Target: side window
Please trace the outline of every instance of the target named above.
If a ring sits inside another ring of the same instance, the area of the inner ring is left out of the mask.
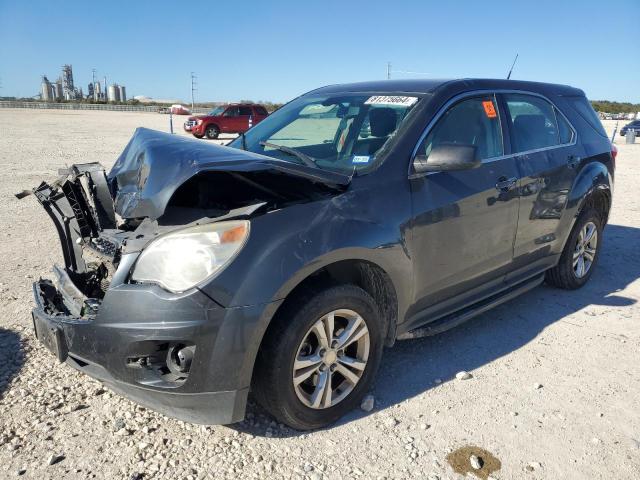
[[[239,108],[237,107],[230,107],[228,108],[227,108],[223,115],[223,116],[228,117],[237,117],[239,114]]]
[[[253,114],[251,107],[245,106],[240,106],[239,109],[239,115],[242,116],[249,116]]]
[[[584,96],[579,96],[577,97],[567,97],[568,104],[581,115],[580,116],[586,120],[597,133],[606,138],[608,137],[601,122],[590,103]]]
[[[467,98],[454,105],[444,113],[427,136],[420,147],[418,153],[428,156],[434,148],[440,145],[457,144],[462,145],[475,146],[477,159],[482,160],[500,156],[504,154],[502,132],[500,123],[499,112],[494,96]]]
[[[556,122],[556,116],[552,105],[544,99],[535,96],[523,94],[505,94],[504,98],[511,121],[511,134],[514,153],[554,146],[560,144],[558,126]]]
[[[256,106],[258,107],[254,107],[257,115],[260,115],[267,116],[268,114],[267,110],[264,107],[260,106]]]
[[[573,132],[567,121],[557,109],[555,111],[558,125],[560,144],[567,144],[572,142],[574,133]]]

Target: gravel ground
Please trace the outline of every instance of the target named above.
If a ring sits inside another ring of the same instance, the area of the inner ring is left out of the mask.
[[[143,409],[103,388],[101,384],[57,362],[33,337],[30,318],[32,282],[62,260],[54,228],[32,196],[19,201],[12,194],[54,177],[58,168],[76,162],[99,161],[110,167],[137,125],[168,130],[168,116],[139,113],[0,110],[0,401],[0,478],[58,478],[187,478],[331,478],[461,478],[470,459],[478,467],[478,455],[486,463],[478,476],[500,479],[541,478],[640,478],[640,307],[640,199],[640,145],[619,144],[618,169],[614,205],[599,265],[589,284],[580,291],[564,292],[544,286],[437,337],[402,342],[386,351],[374,395],[376,404],[371,412],[356,411],[332,428],[303,435],[278,424],[252,403],[245,422],[231,426],[202,427],[186,424]],[[467,370],[469,377],[455,374]]]

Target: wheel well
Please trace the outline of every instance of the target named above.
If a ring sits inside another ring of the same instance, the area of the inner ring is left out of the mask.
[[[589,195],[584,204],[583,208],[594,208],[599,214],[602,221],[603,226],[607,223],[611,204],[611,200],[610,193],[606,190],[600,189],[596,190]]]
[[[395,331],[398,314],[398,303],[395,288],[388,274],[380,267],[370,262],[359,260],[344,260],[326,266],[314,272],[297,285],[287,296],[276,312],[262,340],[269,335],[271,326],[275,324],[279,317],[287,312],[289,305],[296,303],[300,298],[309,297],[321,290],[332,286],[346,284],[355,284],[364,290],[373,298],[380,309],[380,313],[385,323],[385,344],[390,347],[395,340]]]

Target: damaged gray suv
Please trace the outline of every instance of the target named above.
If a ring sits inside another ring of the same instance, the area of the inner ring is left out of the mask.
[[[450,81],[387,81],[324,87],[297,98],[225,147],[139,128],[109,173],[97,163],[75,164],[54,183],[43,183],[32,191],[56,225],[65,265],[53,267],[53,279],[41,279],[33,285],[36,304],[33,315],[36,337],[62,361],[145,406],[186,421],[210,424],[242,421],[249,391],[277,420],[300,430],[327,426],[358,404],[372,385],[384,348],[401,339],[437,334],[544,282],[571,290],[585,284],[595,269],[612,199],[615,152],[582,91],[566,86],[503,80],[454,80]]]

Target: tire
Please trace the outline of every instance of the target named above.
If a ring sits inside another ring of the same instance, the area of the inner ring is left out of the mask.
[[[298,430],[309,430],[328,426],[359,405],[372,384],[380,363],[383,349],[383,323],[376,303],[365,291],[354,285],[333,286],[313,295],[303,295],[285,307],[284,311],[275,319],[266,336],[259,352],[253,378],[253,393],[259,403],[278,421]],[[326,351],[322,357],[322,344],[311,329],[328,316],[329,312],[336,312],[334,317],[335,333],[334,346]],[[347,346],[340,355],[340,333],[346,333],[344,326],[357,325],[362,328],[360,320],[364,321],[369,335],[363,334],[354,343],[344,342]],[[361,376],[354,384],[342,374],[347,364],[357,358],[365,358],[361,355],[368,340],[368,346],[364,369],[346,369]],[[317,367],[293,369],[300,361],[308,358],[323,358]],[[313,395],[322,383],[334,386],[327,395]],[[294,386],[294,374],[300,378],[312,369],[312,374],[298,386]],[[319,398],[325,405],[312,406],[313,398]],[[321,383],[320,375],[333,380]],[[347,313],[352,316],[347,321]],[[354,312],[360,319],[353,317]]]
[[[214,139],[218,138],[220,132],[217,126],[213,125],[208,125],[205,131],[205,136],[209,139]]]
[[[558,264],[546,272],[546,282],[556,287],[570,290],[579,288],[586,284],[593,272],[598,260],[602,245],[602,239],[603,219],[595,208],[587,207],[579,216],[568,238]],[[595,226],[595,242],[582,247],[582,251],[587,251],[596,250],[592,255],[591,263],[587,266],[587,257],[583,257],[583,267],[587,268],[581,275],[578,259],[578,265],[574,265],[575,260],[574,255],[578,255],[579,246],[578,241],[584,238],[585,228],[591,225]]]

